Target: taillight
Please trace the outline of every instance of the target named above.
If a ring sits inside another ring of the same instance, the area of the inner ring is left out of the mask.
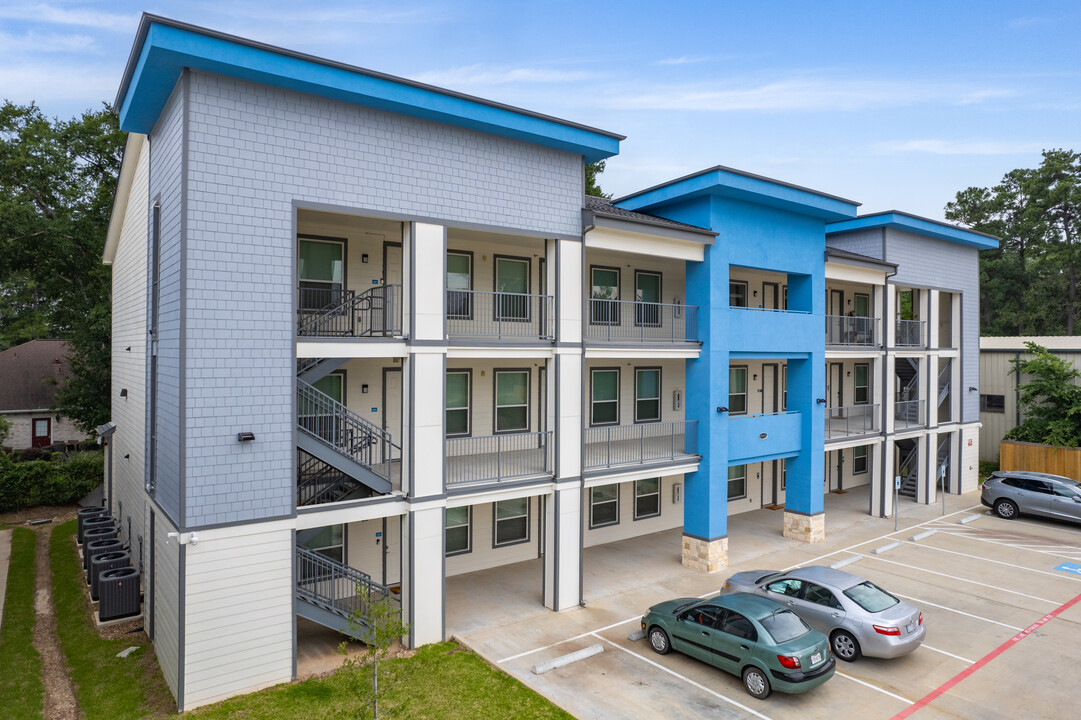
[[[918,625],[921,625],[922,627],[922,612],[919,613],[918,621]]]
[[[892,636],[899,636],[901,633],[899,627],[887,626],[873,625],[874,630],[878,633],[883,635]]]
[[[731,587],[731,583],[727,582],[723,585],[723,588],[721,589],[728,589]]]
[[[788,656],[778,655],[777,658],[783,667],[790,669],[798,669],[801,667],[799,658],[795,656]]]

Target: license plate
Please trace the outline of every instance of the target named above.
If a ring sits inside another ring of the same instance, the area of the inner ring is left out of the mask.
[[[822,656],[821,652],[817,652],[812,654],[810,659],[812,665],[818,664],[822,660]]]
[[[910,633],[914,632],[915,628],[915,624],[911,623],[906,626],[906,633]]]

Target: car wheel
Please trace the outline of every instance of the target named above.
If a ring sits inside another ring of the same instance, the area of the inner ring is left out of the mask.
[[[655,626],[649,630],[649,639],[651,647],[656,653],[663,655],[669,653],[671,649],[669,638],[664,630]]]
[[[994,505],[994,511],[1000,518],[1007,519],[1015,519],[1018,514],[1018,507],[1013,501],[1006,499],[998,499]]]
[[[848,662],[853,662],[859,659],[862,654],[859,643],[853,635],[846,630],[837,630],[831,636],[831,646],[835,655],[842,660]]]
[[[749,694],[758,699],[765,699],[771,694],[772,690],[770,683],[764,672],[757,667],[751,666],[744,669],[742,677],[745,688]]]

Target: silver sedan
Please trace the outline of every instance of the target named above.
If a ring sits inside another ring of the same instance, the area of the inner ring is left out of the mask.
[[[784,572],[763,570],[736,573],[724,585],[721,593],[748,592],[785,604],[813,628],[828,635],[833,651],[840,659],[851,662],[864,655],[883,658],[892,658],[914,651],[922,642],[926,633],[921,612],[913,606],[900,600],[872,583],[849,573],[823,566],[811,566]]]

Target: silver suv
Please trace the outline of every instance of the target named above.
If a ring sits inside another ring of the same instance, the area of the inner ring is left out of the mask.
[[[993,509],[998,516],[1005,519],[1014,519],[1020,514],[1028,514],[1081,523],[1081,483],[1065,477],[1045,473],[1016,471],[996,471],[983,483],[981,495],[982,504]]]

